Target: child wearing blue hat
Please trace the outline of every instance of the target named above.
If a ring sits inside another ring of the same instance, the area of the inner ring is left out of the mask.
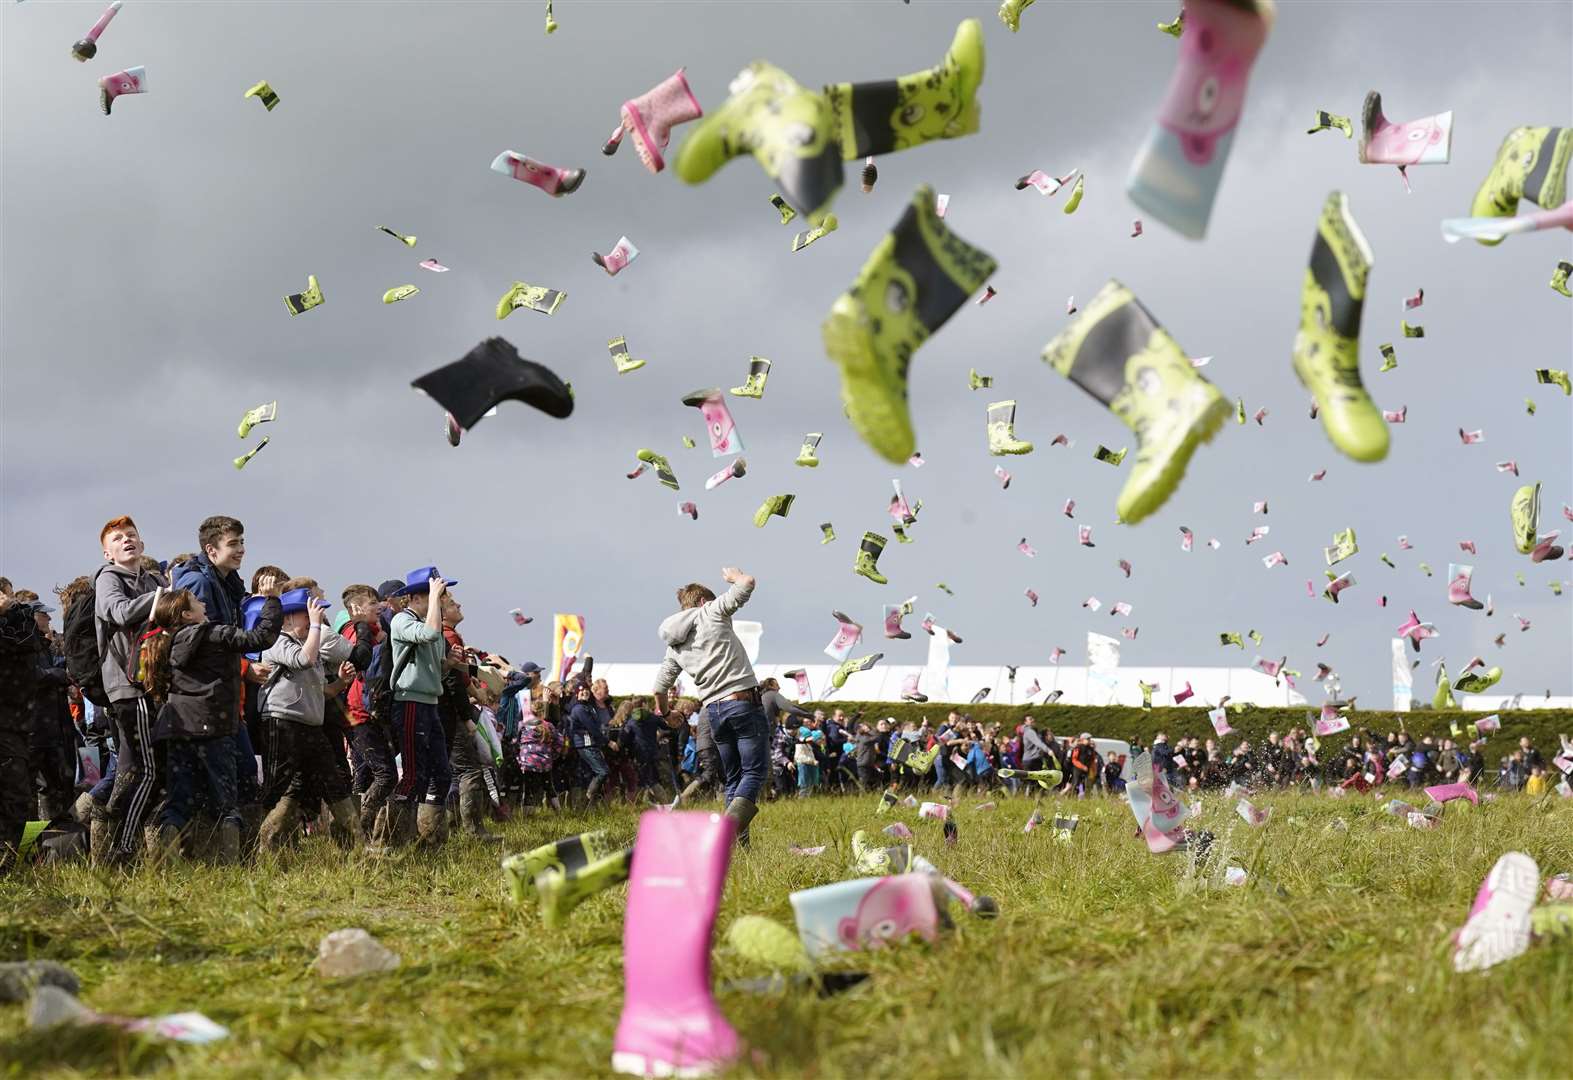
[[[444,731],[437,706],[442,690],[442,676],[447,647],[443,632],[441,600],[447,589],[459,583],[442,577],[434,565],[411,570],[398,594],[407,598],[406,606],[393,617],[390,629],[393,668],[390,677],[394,703],[391,720],[397,746],[401,754],[402,771],[396,791],[398,822],[394,837],[408,836],[412,823],[424,844],[438,842],[442,833],[444,802],[431,799],[427,792],[446,792],[452,779]]]
[[[326,678],[324,664],[335,670],[352,655],[352,645],[323,624],[327,602],[317,598],[309,588],[296,588],[282,592],[283,632],[261,658],[274,668],[261,704],[269,739],[265,800],[271,807],[260,828],[259,843],[265,849],[276,849],[300,827],[303,809],[317,807],[319,799],[329,807],[337,835],[358,838],[360,821],[351,801],[348,780],[334,762],[335,751],[324,730]]]

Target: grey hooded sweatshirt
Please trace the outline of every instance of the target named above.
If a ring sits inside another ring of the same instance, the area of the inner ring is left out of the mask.
[[[139,645],[132,637],[150,619],[154,605],[167,584],[162,575],[136,570],[126,570],[112,563],[99,569],[94,578],[95,596],[95,631],[101,659],[101,674],[106,692],[112,704],[134,701],[143,696],[143,689],[128,676],[128,658],[131,650]]]
[[[660,625],[659,635],[667,648],[654,687],[654,693],[665,693],[674,685],[680,672],[685,672],[694,680],[699,698],[704,705],[738,691],[757,688],[758,682],[743,646],[732,629],[732,617],[749,599],[753,590],[753,582],[733,584],[725,594],[696,608],[685,609],[666,618]]]

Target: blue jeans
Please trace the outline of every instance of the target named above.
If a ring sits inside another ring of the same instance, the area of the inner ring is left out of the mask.
[[[237,805],[237,757],[234,737],[229,736],[205,738],[170,738],[167,743],[167,798],[158,818],[160,825],[182,829],[191,821],[193,804],[199,791],[207,796],[212,812],[220,824],[242,824]]]
[[[754,702],[745,700],[724,700],[709,704],[705,708],[715,746],[722,765],[725,801],[729,804],[733,798],[743,798],[757,803],[769,767],[770,734],[763,709]]]
[[[797,763],[796,767],[797,771],[797,786],[800,794],[807,795],[820,784],[820,765],[814,764]]]
[[[609,767],[601,750],[595,747],[578,747],[575,752],[584,771],[588,772],[590,779],[605,777],[609,774]]]

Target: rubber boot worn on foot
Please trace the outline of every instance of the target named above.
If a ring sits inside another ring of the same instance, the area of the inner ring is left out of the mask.
[[[1367,241],[1350,211],[1345,195],[1334,191],[1324,204],[1302,288],[1300,326],[1294,342],[1293,365],[1298,379],[1312,393],[1325,430],[1335,447],[1358,462],[1382,461],[1388,453],[1389,435],[1387,424],[1364,388],[1359,373],[1359,337],[1366,282],[1373,256]]]
[[[740,846],[748,847],[750,843],[750,823],[758,812],[757,804],[752,800],[735,796],[727,806],[724,812],[727,817],[732,818],[736,825],[736,841]]]
[[[1127,288],[1111,280],[1057,338],[1044,347],[1043,360],[1102,402],[1137,434],[1138,448],[1134,466],[1115,506],[1120,521],[1135,525],[1162,506],[1178,486],[1198,445],[1212,440],[1229,414],[1228,404],[1221,393],[1201,376],[1181,348]]]
[[[288,841],[301,826],[302,806],[298,800],[290,796],[284,796],[278,801],[262,821],[259,831],[259,847],[266,851],[274,851]]]
[[[998,264],[991,256],[956,236],[936,213],[933,188],[920,186],[894,229],[874,249],[849,290],[837,299],[821,328],[825,349],[841,369],[843,402],[851,424],[874,451],[892,463],[904,464],[914,453],[915,437],[909,409],[907,384],[910,364],[917,349],[992,275]]]
[[[724,815],[692,813],[646,813],[641,818],[624,926],[625,1001],[614,1039],[613,1070],[639,1076],[702,1076],[722,1069],[737,1057],[740,1041],[713,1000],[711,982],[711,947],[716,916],[726,877],[735,829],[733,819]]]
[[[335,843],[343,849],[352,850],[364,845],[365,839],[353,800],[347,797],[329,805],[328,809],[331,817],[330,835]]]
[[[745,153],[753,155],[767,175],[778,182],[787,201],[815,225],[821,224],[842,184],[844,168],[830,108],[823,96],[805,89],[783,70],[765,61],[756,61],[742,71],[729,87],[731,96],[718,111],[703,119],[678,151],[673,170],[688,184],[702,183],[731,159]]]
[[[917,146],[934,140],[954,138],[976,132],[979,127],[979,108],[975,96],[984,76],[985,54],[981,24],[974,18],[961,22],[943,59],[935,67],[890,80],[825,86],[824,95],[831,108],[843,159],[854,160]]]

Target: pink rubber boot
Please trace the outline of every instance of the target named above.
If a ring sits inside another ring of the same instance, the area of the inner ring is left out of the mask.
[[[615,153],[625,132],[633,135],[635,148],[646,168],[654,174],[664,169],[662,151],[668,145],[671,129],[677,125],[702,117],[702,109],[689,88],[683,69],[679,68],[673,75],[639,97],[625,102],[621,109],[621,124],[603,146],[603,155]]]
[[[119,96],[129,94],[139,94],[147,92],[145,66],[137,66],[98,79],[101,109],[105,115],[110,115],[113,101]]]
[[[1532,857],[1520,852],[1508,852],[1500,858],[1481,885],[1464,926],[1454,936],[1453,967],[1458,973],[1482,970],[1523,954],[1530,944],[1530,914],[1539,890],[1539,869]]]
[[[1474,610],[1480,610],[1484,605],[1471,595],[1472,567],[1456,567],[1458,572],[1451,578],[1448,589],[1448,599],[1450,604],[1461,606]]]
[[[694,1077],[710,1075],[737,1057],[740,1040],[712,998],[710,953],[713,931],[736,829],[734,819],[720,814],[695,812],[650,813],[641,817],[630,878],[624,930],[625,1002],[615,1037],[612,1067],[616,1072],[649,1077]]]
[[[1458,782],[1449,784],[1429,786],[1424,789],[1424,793],[1438,804],[1442,804],[1455,799],[1463,798],[1477,806],[1479,802],[1479,796],[1475,789],[1467,782]]]
[[[510,149],[498,155],[491,165],[492,170],[537,187],[553,197],[557,197],[577,191],[587,173],[582,169],[565,169],[541,163]]]

